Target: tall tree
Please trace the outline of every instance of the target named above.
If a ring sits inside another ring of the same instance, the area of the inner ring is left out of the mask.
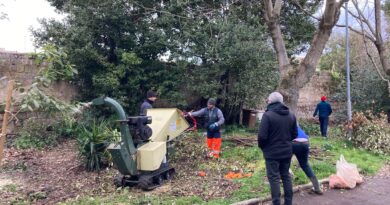
[[[319,19],[318,27],[310,44],[310,47],[305,57],[298,66],[293,66],[288,55],[280,22],[283,16],[281,14],[282,7],[291,2],[299,6],[304,9],[312,4],[316,5],[316,1],[301,1],[263,0],[263,6],[264,18],[268,26],[269,32],[272,38],[279,65],[280,76],[281,78],[279,85],[279,91],[283,94],[292,110],[296,110],[299,94],[299,90],[308,82],[315,72],[315,70],[321,56],[323,50],[331,34],[333,28],[336,24],[339,18],[341,5],[345,1],[329,0],[325,1],[325,9],[322,15]]]
[[[166,8],[169,13],[162,13],[160,19],[170,26],[164,31],[170,34],[170,50],[172,60],[180,64],[186,72],[187,91],[194,95],[198,95],[205,98],[212,97],[218,97],[222,108],[226,117],[229,122],[237,122],[241,110],[244,106],[253,108],[270,90],[274,89],[278,82],[273,55],[272,48],[266,43],[268,36],[264,26],[260,22],[259,9],[259,3],[247,1],[243,3],[229,3],[229,1],[205,1],[172,1],[166,4]],[[173,12],[176,16],[171,15]]]
[[[390,66],[388,58],[389,56],[387,49],[386,41],[383,34],[382,23],[382,6],[380,0],[374,0],[373,4],[367,0],[363,1],[352,0],[354,11],[349,10],[350,15],[357,20],[359,26],[358,28],[350,26],[349,29],[363,37],[363,42],[365,46],[365,50],[376,70],[381,79],[386,82],[388,86],[388,90],[390,91]],[[368,15],[369,11],[373,7],[375,16],[374,19],[370,19]],[[386,12],[389,7],[390,1],[386,1],[383,8]],[[377,56],[370,48],[371,44],[375,46]],[[379,67],[377,62],[376,57],[378,57],[380,66]]]
[[[77,82],[82,89],[83,101],[102,95],[108,95],[117,98],[133,115],[138,112],[139,104],[148,89],[155,89],[167,99],[174,101],[180,97],[180,91],[176,89],[180,84],[180,77],[179,72],[174,65],[163,62],[158,57],[167,51],[167,37],[162,30],[151,26],[151,22],[155,18],[154,13],[143,8],[155,1],[137,1],[117,0],[113,1],[95,0],[76,1],[72,0],[63,1],[57,0],[48,0],[60,12],[66,14],[66,19],[62,22],[51,20],[41,20],[42,28],[33,32],[38,46],[48,43],[52,43],[65,49],[69,54],[69,58],[79,71]]]
[[[236,121],[240,110],[245,106],[254,107],[260,99],[276,87],[278,82],[278,71],[275,64],[273,48],[268,41],[269,36],[262,18],[262,4],[255,0],[242,1],[232,0],[173,0],[115,0],[111,1],[95,0],[78,1],[74,0],[48,0],[57,10],[66,14],[66,19],[62,22],[42,20],[42,29],[33,31],[38,45],[52,43],[65,49],[70,55],[70,59],[79,71],[79,78],[75,80],[82,86],[84,99],[89,99],[101,95],[108,95],[116,97],[134,113],[138,108],[137,104],[143,96],[145,91],[151,88],[157,89],[162,97],[176,104],[186,104],[184,94],[206,98],[211,97],[218,97],[229,121]],[[295,6],[289,4],[280,12],[285,16],[280,23],[286,38],[286,55],[290,56],[305,50],[314,30],[314,23]]]

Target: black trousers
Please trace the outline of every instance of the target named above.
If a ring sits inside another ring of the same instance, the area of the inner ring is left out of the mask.
[[[320,125],[321,135],[326,137],[327,135],[327,131],[328,127],[329,117],[319,117]]]
[[[293,193],[292,181],[289,172],[289,170],[291,162],[291,158],[287,158],[289,159],[282,159],[278,160],[274,159],[266,159],[266,165],[267,177],[270,184],[271,192],[272,199],[273,205],[280,205],[280,179],[282,179],[283,186],[284,192],[284,204],[287,205],[292,205]]]

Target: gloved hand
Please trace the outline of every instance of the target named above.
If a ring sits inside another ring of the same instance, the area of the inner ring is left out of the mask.
[[[209,128],[211,130],[216,130],[218,127],[219,126],[218,123],[214,123],[210,125]]]

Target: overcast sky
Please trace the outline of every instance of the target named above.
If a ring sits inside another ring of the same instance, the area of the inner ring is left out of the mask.
[[[57,14],[54,10],[46,0],[0,0],[0,11],[8,14],[8,20],[0,20],[0,48],[3,48],[9,51],[28,52],[33,52],[34,50],[31,34],[29,27],[39,28],[39,24],[37,20],[39,18],[51,18],[62,19],[61,15]],[[344,11],[342,11],[339,24],[344,24],[345,15],[343,15]],[[342,28],[338,28],[336,33],[340,33],[344,31]],[[372,8],[368,15],[373,16]],[[350,17],[352,25],[355,21]],[[350,3],[350,8],[352,8],[352,3]],[[358,0],[363,2],[366,0]],[[372,0],[368,1],[372,4]]]
[[[0,10],[8,15],[8,20],[0,20],[0,48],[4,48],[8,51],[29,52],[34,51],[31,38],[31,32],[28,30],[31,26],[35,28],[39,27],[38,18],[54,18],[61,19],[61,16],[55,12],[53,7],[45,0],[0,0]]]

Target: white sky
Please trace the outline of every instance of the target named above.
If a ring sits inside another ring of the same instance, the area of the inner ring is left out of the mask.
[[[8,51],[29,52],[33,52],[34,50],[31,33],[29,29],[31,27],[38,28],[39,24],[37,20],[39,18],[52,18],[61,19],[62,17],[61,15],[57,14],[54,10],[46,0],[0,0],[0,11],[4,12],[8,14],[8,20],[0,20],[0,48],[4,48]],[[344,24],[344,10],[342,12],[339,23]],[[365,2],[365,0],[359,0],[359,2]],[[350,9],[352,6],[352,2],[349,5]],[[351,23],[353,26],[353,21],[351,17]],[[368,0],[371,4],[372,0]]]
[[[31,33],[29,30],[30,27],[38,28],[39,24],[37,20],[39,18],[52,18],[61,19],[61,15],[57,14],[54,10],[46,0],[0,0],[0,11],[5,12],[8,16],[8,20],[0,20],[0,48],[4,48],[8,51],[29,52],[35,51],[34,50]]]

